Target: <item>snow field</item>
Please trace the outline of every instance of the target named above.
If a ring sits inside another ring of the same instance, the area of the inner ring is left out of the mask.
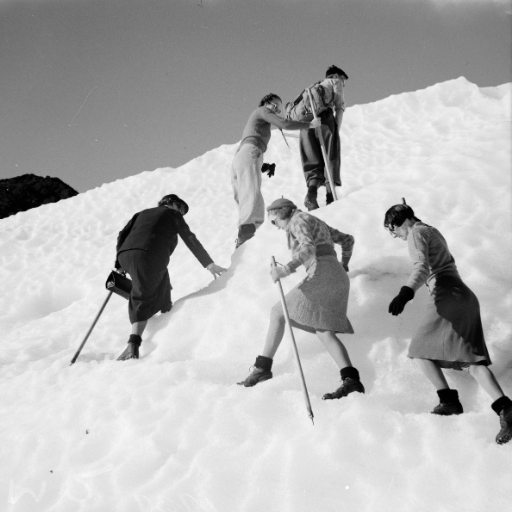
[[[284,233],[265,223],[254,238],[234,253],[237,217],[228,175],[237,144],[224,145],[176,169],[160,169],[108,184],[60,203],[48,205],[0,221],[0,324],[3,334],[0,361],[0,501],[8,511],[102,511],[326,512],[355,509],[361,511],[490,512],[507,510],[511,496],[510,445],[498,446],[493,442],[499,426],[488,397],[466,373],[448,372],[449,382],[459,390],[466,414],[442,419],[429,414],[438,396],[405,353],[428,292],[422,289],[398,319],[387,314],[387,306],[411,271],[406,244],[389,236],[382,227],[385,210],[405,197],[420,219],[439,228],[447,239],[463,278],[478,296],[494,371],[508,395],[512,395],[512,295],[510,261],[512,255],[510,85],[482,89],[461,78],[418,91],[347,109],[341,131],[343,188],[338,189],[339,201],[314,213],[331,225],[357,238],[350,267],[351,289],[348,313],[356,334],[342,336],[366,387],[366,394],[325,402],[320,397],[338,386],[339,372],[319,341],[307,332],[295,331],[315,418],[314,427],[308,417],[290,341],[287,334],[274,362],[274,379],[249,390],[234,384],[245,377],[263,345],[270,309],[280,296],[269,276],[270,256],[285,264],[289,259]],[[116,362],[130,332],[125,301],[114,295],[75,365],[68,364],[107,295],[103,285],[114,261],[116,235],[136,211],[152,206],[167,193],[177,193],[191,205],[186,220],[217,264],[230,269],[214,282],[181,242],[170,263],[174,307],[170,314],[155,316],[146,328],[140,361]],[[302,208],[305,192],[296,137],[288,137],[289,150],[279,132],[274,132],[264,161],[277,164],[275,177],[262,176],[266,203],[284,194]],[[286,292],[304,277],[303,269],[282,282]]]

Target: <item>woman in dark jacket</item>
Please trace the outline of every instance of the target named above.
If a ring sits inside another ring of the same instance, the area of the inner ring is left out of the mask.
[[[324,394],[323,399],[338,399],[354,392],[364,393],[364,387],[360,380],[359,371],[352,365],[348,352],[336,333],[354,333],[353,328],[347,316],[347,308],[350,284],[347,274],[354,242],[354,238],[331,227],[317,217],[298,210],[294,203],[287,199],[282,198],[273,202],[267,209],[270,221],[278,228],[285,230],[293,259],[285,266],[272,269],[271,275],[274,282],[289,275],[302,265],[306,268],[307,277],[286,295],[286,303],[290,319],[293,326],[317,335],[337,365],[340,370],[342,384],[335,392]],[[272,378],[271,368],[274,356],[283,338],[285,327],[285,320],[281,304],[277,303],[272,309],[270,323],[263,351],[257,358],[250,374],[240,385],[251,387],[261,382]],[[342,262],[337,259],[334,244],[342,245]]]
[[[183,217],[188,211],[188,205],[176,195],[170,194],[161,199],[157,207],[141,211],[132,218],[119,234],[116,249],[117,257],[115,267],[129,273],[132,280],[132,289],[129,301],[129,317],[132,324],[132,332],[126,349],[117,360],[125,360],[139,357],[139,347],[142,341],[141,336],[146,326],[148,319],[158,312],[166,313],[173,307],[170,296],[171,288],[167,267],[171,256],[178,244],[178,234],[201,264],[211,272],[214,278],[226,270],[215,264],[189,227]]]
[[[432,414],[445,415],[462,414],[463,408],[456,389],[450,389],[442,369],[468,370],[493,400],[491,407],[499,415],[501,429],[496,438],[497,444],[504,444],[512,439],[512,402],[503,392],[494,375],[488,367],[491,363],[484,337],[478,299],[460,278],[454,259],[442,234],[435,228],[423,223],[414,214],[413,210],[403,199],[403,204],[393,206],[385,214],[384,226],[395,237],[407,241],[413,269],[407,283],[389,305],[389,312],[396,316],[402,312],[407,302],[413,299],[416,291],[425,284],[429,287],[430,299],[425,308],[425,313],[410,344],[408,356],[416,360],[424,374],[436,389],[440,402],[433,410]]]

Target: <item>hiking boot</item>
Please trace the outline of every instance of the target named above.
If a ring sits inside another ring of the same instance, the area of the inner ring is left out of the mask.
[[[510,405],[501,411],[499,416],[501,429],[496,438],[496,442],[499,444],[504,444],[508,442],[512,439],[512,405]]]
[[[311,211],[319,208],[318,202],[317,201],[317,197],[309,195],[308,193],[305,198],[304,204],[308,211]]]
[[[342,384],[337,390],[332,393],[325,393],[322,399],[325,400],[337,399],[348,396],[349,394],[354,392],[365,393],[365,390],[363,385],[359,379],[355,379],[350,377],[347,377],[342,380]]]
[[[116,360],[121,361],[132,359],[139,359],[139,348],[142,340],[140,336],[136,335],[131,335],[129,339],[128,344],[126,348],[123,352]]]
[[[463,407],[459,400],[458,394],[457,390],[449,389],[438,390],[437,393],[440,399],[440,404],[435,407],[431,412],[433,414],[445,416],[463,414]]]
[[[460,402],[456,404],[445,404],[441,403],[434,408],[431,412],[432,414],[449,416],[450,415],[457,415],[463,413],[463,407]]]
[[[238,237],[236,240],[236,249],[240,246],[255,235],[256,228],[254,224],[244,224],[239,227],[238,233]]]
[[[273,375],[271,371],[264,370],[255,366],[253,366],[248,377],[243,381],[237,383],[238,385],[242,385],[245,387],[251,387],[261,382],[271,379]]]

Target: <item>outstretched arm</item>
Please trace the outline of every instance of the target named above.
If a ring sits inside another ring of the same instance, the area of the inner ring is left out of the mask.
[[[350,271],[349,270],[348,264],[351,258],[355,239],[352,235],[346,234],[339,231],[329,226],[328,226],[331,237],[334,243],[341,245],[342,249],[342,258],[341,262],[346,272]]]
[[[415,230],[409,234],[407,241],[411,259],[413,263],[413,270],[409,278],[406,286],[402,286],[399,293],[392,301],[389,306],[388,310],[392,315],[397,316],[403,311],[406,304],[414,298],[416,292],[426,281],[430,273],[429,260],[429,248],[428,235],[427,231]]]
[[[192,233],[188,225],[181,214],[177,216],[178,233],[187,246],[198,260],[215,278],[227,270],[215,264],[207,252],[197,238],[194,233]]]
[[[296,130],[307,129],[311,128],[313,123],[298,121],[294,121],[285,119],[265,108],[261,114],[264,120],[270,124],[277,127],[281,129],[292,130]]]
[[[180,236],[189,249],[203,266],[203,267],[207,268],[213,261],[195,235],[191,230],[181,214],[178,213],[175,217],[179,236]]]

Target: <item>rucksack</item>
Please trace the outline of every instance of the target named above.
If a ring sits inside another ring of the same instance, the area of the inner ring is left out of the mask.
[[[327,89],[322,85],[322,81],[319,81],[308,88],[303,90],[301,94],[293,101],[286,104],[285,109],[287,119],[298,121],[310,120],[313,119],[309,96],[307,90],[310,89],[315,109],[317,115],[329,108],[333,101],[335,93],[333,88]]]

